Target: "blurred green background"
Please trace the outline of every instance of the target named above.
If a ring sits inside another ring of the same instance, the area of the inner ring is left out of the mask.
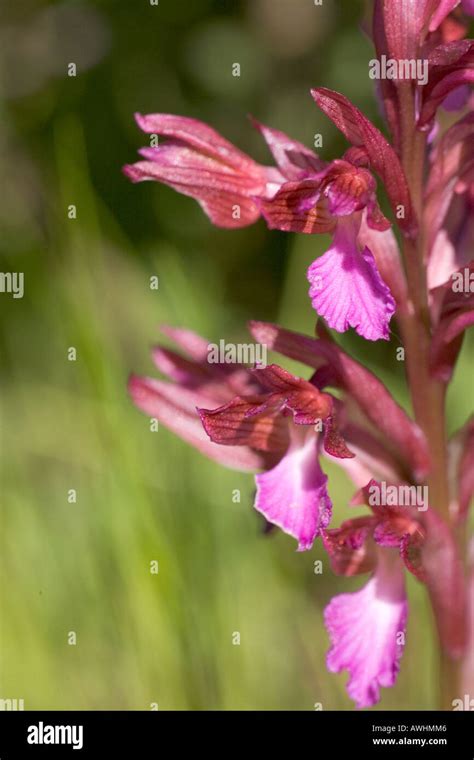
[[[151,702],[163,709],[312,709],[318,701],[326,709],[353,709],[343,687],[348,675],[330,676],[325,669],[326,638],[321,611],[333,593],[360,587],[361,579],[343,580],[333,577],[318,544],[311,553],[297,554],[295,541],[279,532],[266,536],[252,507],[253,477],[228,471],[207,460],[162,428],[151,434],[148,419],[134,408],[125,392],[129,371],[154,374],[148,348],[157,340],[159,323],[191,327],[213,340],[246,340],[245,323],[249,318],[270,319],[311,334],[315,326],[305,279],[306,266],[328,245],[325,238],[269,232],[262,223],[232,233],[213,228],[194,202],[154,183],[132,186],[121,173],[121,165],[135,160],[136,149],[147,142],[134,123],[133,111],[185,113],[208,122],[258,159],[268,163],[268,152],[246,118],[249,113],[312,146],[315,132],[324,134],[324,158],[339,156],[345,144],[313,104],[308,88],[321,84],[345,92],[375,120],[379,118],[366,70],[372,47],[359,28],[363,4],[327,1],[319,8],[310,0],[160,0],[157,7],[144,0],[20,1],[3,8],[0,35],[0,163],[4,180],[0,208],[2,271],[25,272],[25,298],[1,294],[1,483],[0,698],[23,698],[27,709],[150,709]],[[411,612],[406,650],[397,687],[383,693],[380,708],[430,708],[436,705],[436,665],[430,617],[422,587],[409,579]],[[403,368],[395,359],[396,333],[390,345],[369,344],[347,333],[341,343],[376,370],[404,403]],[[473,363],[472,340],[465,347],[449,400],[451,428],[461,425],[469,411]],[[326,464],[337,524],[348,515],[347,501],[353,490],[340,472]],[[322,557],[325,573],[314,574],[314,561]],[[241,63],[241,78],[230,76],[233,62]],[[152,275],[159,275],[159,291],[148,288]],[[231,502],[234,488],[242,489],[241,504]],[[77,220],[68,219],[68,205],[77,205]],[[77,64],[77,78],[66,76],[70,62]],[[68,503],[68,490],[77,490],[77,503]],[[150,574],[150,561],[158,560],[159,574]],[[74,346],[78,361],[68,361],[67,351]],[[67,643],[70,631],[77,633],[76,646]],[[231,643],[235,631],[240,632],[241,646]]]

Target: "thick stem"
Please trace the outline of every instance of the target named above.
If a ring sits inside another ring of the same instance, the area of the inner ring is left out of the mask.
[[[430,372],[430,353],[431,331],[426,274],[427,254],[424,233],[421,223],[423,211],[423,192],[426,146],[426,136],[415,129],[414,94],[410,83],[399,83],[399,92],[401,119],[402,162],[409,186],[413,205],[420,224],[420,231],[416,241],[406,238],[403,243],[409,295],[408,307],[401,316],[400,325],[404,339],[407,375],[415,419],[425,434],[428,443],[431,461],[431,470],[427,482],[431,507],[435,509],[449,522],[449,498],[445,409],[445,386],[434,379]],[[460,673],[458,664],[444,653],[440,647],[440,685],[442,709],[452,709],[452,700],[459,696]]]
[[[433,379],[430,372],[429,359],[430,338],[420,317],[414,309],[413,314],[406,314],[400,323],[404,339],[407,374],[415,419],[425,434],[428,443],[431,461],[431,470],[427,482],[429,493],[430,505],[449,520],[449,496],[447,466],[447,449],[445,415],[445,386]]]

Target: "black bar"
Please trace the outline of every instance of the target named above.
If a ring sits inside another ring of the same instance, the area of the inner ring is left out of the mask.
[[[355,753],[373,757],[395,757],[402,753],[404,757],[431,758],[449,757],[461,760],[474,758],[474,715],[470,712],[337,712],[333,711],[309,712],[189,712],[153,711],[143,712],[81,711],[67,711],[0,712],[0,760],[16,760],[23,757],[91,757],[106,749],[104,757],[125,756],[129,753],[135,758],[156,757],[188,749],[197,755],[211,750],[224,758],[237,752],[243,757],[262,748],[267,755],[274,750],[281,752],[285,747],[292,753],[310,752],[315,757],[351,756]],[[56,744],[46,743],[54,738]]]

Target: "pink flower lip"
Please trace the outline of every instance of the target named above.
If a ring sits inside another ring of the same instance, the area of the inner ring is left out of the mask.
[[[347,689],[350,697],[355,701],[358,708],[371,707],[380,700],[380,687],[391,687],[395,683],[399,668],[399,662],[403,651],[408,611],[403,573],[400,561],[386,551],[380,552],[375,573],[366,585],[358,592],[342,594],[333,598],[325,611],[325,621],[332,645],[327,657],[327,667],[332,672],[349,671],[350,677]]]

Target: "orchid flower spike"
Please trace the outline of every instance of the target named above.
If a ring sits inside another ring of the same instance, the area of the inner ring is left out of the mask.
[[[140,151],[143,160],[123,168],[131,181],[155,180],[197,200],[214,225],[232,230],[262,220],[276,233],[329,234],[328,249],[308,266],[309,297],[319,317],[315,338],[266,322],[252,321],[248,327],[257,343],[283,357],[283,362],[260,366],[208,362],[209,342],[184,328],[164,328],[164,333],[181,351],[159,345],[153,351],[154,364],[166,379],[132,376],[128,388],[134,403],[204,455],[225,466],[251,472],[256,483],[255,510],[293,539],[299,551],[308,551],[319,538],[336,576],[368,575],[367,583],[355,591],[337,594],[327,605],[324,616],[329,640],[327,666],[330,672],[348,671],[347,692],[358,708],[371,707],[381,699],[381,689],[394,686],[402,662],[409,605],[406,578],[412,575],[423,586],[432,609],[442,670],[442,707],[451,710],[459,693],[474,693],[472,646],[474,638],[472,556],[468,556],[469,511],[474,495],[474,424],[472,416],[448,439],[446,397],[468,328],[474,324],[474,96],[474,41],[467,39],[473,0],[374,0],[372,35],[378,70],[391,71],[377,83],[385,124],[381,131],[345,95],[320,86],[310,91],[314,101],[349,143],[343,155],[328,161],[280,131],[252,120],[272,154],[274,166],[260,165],[202,121],[169,114],[136,115],[138,125],[145,133],[159,135],[163,142]],[[379,377],[335,342],[327,327],[341,334],[351,328],[368,341],[392,338],[392,317],[397,321],[397,358],[403,359],[412,412],[406,411]],[[359,506],[369,511],[332,526],[331,483],[324,471],[328,460],[352,481],[356,490],[348,509]],[[294,376],[283,365],[286,358],[307,367]],[[381,212],[379,193],[384,192],[388,216]]]

